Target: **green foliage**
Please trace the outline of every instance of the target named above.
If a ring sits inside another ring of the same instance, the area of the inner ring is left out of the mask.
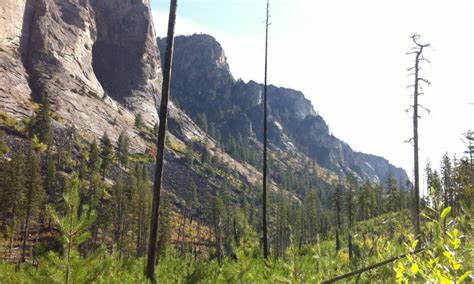
[[[100,166],[102,173],[102,177],[105,178],[106,172],[110,166],[113,162],[113,149],[111,141],[108,136],[105,132],[100,141],[100,157],[102,162],[101,162]]]
[[[144,125],[143,119],[141,114],[140,113],[136,115],[135,122],[135,126],[139,129],[141,129]]]
[[[43,208],[46,195],[46,192],[44,191],[42,175],[41,176],[40,162],[37,154],[33,150],[31,146],[26,159],[25,171],[26,175],[26,185],[25,183],[26,191],[26,196],[27,200],[26,207],[30,209],[32,215],[33,214],[40,213]]]
[[[3,124],[14,129],[19,132],[23,133],[26,132],[25,125],[21,122],[12,117],[5,113],[1,111],[0,112],[0,124]]]
[[[117,159],[122,166],[126,167],[128,166],[129,154],[129,140],[127,136],[126,136],[124,132],[121,132],[119,136],[117,143],[116,155]]]
[[[419,241],[417,240],[412,241],[411,245],[407,245],[407,256],[406,260],[398,262],[396,269],[396,278],[399,283],[423,282],[428,283],[462,283],[471,281],[474,276],[473,270],[474,264],[474,254],[472,250],[473,242],[473,237],[472,233],[474,228],[471,213],[456,217],[451,216],[452,207],[446,207],[441,211],[427,207],[427,212],[423,215],[425,218],[424,232],[427,239],[423,246],[425,249],[422,253],[416,254],[412,254],[416,247]]]
[[[36,151],[43,152],[47,149],[47,145],[40,141],[40,140],[36,135],[32,135],[34,136],[31,139],[31,144],[34,150]]]
[[[4,155],[9,152],[10,149],[8,147],[5,142],[6,133],[4,131],[0,131],[0,160],[4,159]]]
[[[30,119],[29,126],[29,131],[30,137],[37,136],[40,142],[49,145],[51,144],[53,137],[52,129],[51,124],[52,119],[51,118],[51,108],[50,103],[47,97],[43,97],[40,104],[40,108],[36,112],[35,116]]]
[[[68,182],[68,188],[64,195],[64,201],[66,205],[66,215],[61,215],[49,205],[48,212],[61,231],[61,241],[63,245],[63,254],[61,255],[51,251],[44,259],[42,264],[38,270],[31,270],[31,278],[40,283],[88,283],[97,280],[99,277],[109,265],[110,260],[104,256],[105,248],[101,248],[97,250],[92,254],[84,258],[79,254],[78,247],[90,237],[89,227],[94,223],[96,216],[94,211],[90,212],[88,207],[80,207],[79,188],[80,181],[77,174],[73,174],[71,178]]]

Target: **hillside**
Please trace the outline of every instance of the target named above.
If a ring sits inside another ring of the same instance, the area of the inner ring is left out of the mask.
[[[417,283],[473,283],[474,181],[474,133],[469,130],[462,135],[466,156],[444,155],[438,168],[427,164],[421,185],[418,147],[418,97],[428,81],[420,76],[420,64],[427,62],[423,52],[430,44],[422,44],[418,35],[410,37],[413,47],[408,55],[415,58],[413,99],[414,186],[404,171],[380,156],[359,152],[332,134],[327,122],[318,112],[318,100],[311,101],[301,91],[274,85],[262,85],[257,79],[246,82],[234,77],[219,40],[207,34],[173,37],[174,20],[184,20],[175,11],[177,0],[171,0],[167,42],[175,42],[172,64],[163,39],[156,36],[152,15],[161,16],[162,3],[149,0],[1,0],[0,5],[0,283],[156,283],[286,283],[380,282]],[[389,142],[375,135],[369,139],[389,148]],[[221,7],[204,1],[196,3],[200,8]],[[359,99],[365,94],[351,91],[344,95]],[[214,21],[226,29],[226,17]],[[364,112],[364,104],[351,106],[353,110]],[[284,9],[285,16],[304,15]],[[328,52],[331,60],[339,53],[332,48]],[[264,105],[264,93],[268,86],[268,103]],[[282,60],[289,60],[285,52],[279,52]],[[310,96],[320,98],[329,94],[320,93]],[[292,3],[291,8],[300,8],[301,3]],[[242,29],[238,22],[232,22],[233,27]],[[270,4],[267,0],[267,28]],[[171,99],[167,109],[168,87]],[[284,24],[291,29],[293,20]],[[447,141],[447,133],[438,140]],[[314,75],[294,72],[298,76]]]
[[[2,80],[0,111],[14,119],[23,120],[32,115],[42,97],[47,97],[57,118],[56,129],[71,128],[86,141],[97,139],[105,133],[115,142],[122,131],[130,138],[130,151],[138,154],[151,151],[154,142],[133,125],[138,114],[143,120],[147,128],[151,128],[157,122],[156,107],[159,100],[161,79],[160,57],[147,4],[139,1],[122,5],[119,0],[72,4],[68,1],[18,1],[8,0],[2,6],[4,12],[0,58]],[[172,98],[179,106],[171,105],[169,129],[176,144],[193,145],[197,143],[196,150],[202,149],[204,145],[231,169],[242,182],[229,184],[238,191],[240,183],[247,187],[259,185],[261,125],[260,97],[262,86],[254,82],[235,81],[231,74],[221,47],[212,37],[204,35],[176,38],[176,51],[172,89]],[[271,113],[270,137],[275,168],[272,177],[276,186],[303,196],[309,187],[285,182],[282,177],[291,168],[297,169],[310,162],[315,171],[306,169],[309,174],[315,174],[314,183],[327,189],[334,177],[343,178],[350,173],[362,180],[384,183],[390,173],[404,185],[407,178],[406,174],[377,156],[367,160],[364,155],[356,153],[345,143],[330,135],[326,124],[300,92],[271,86],[269,90]],[[178,182],[204,184],[199,180],[206,177],[182,163],[183,151],[165,156],[172,167],[165,171],[165,183],[168,190],[183,197],[183,186]],[[183,175],[192,179],[184,181],[176,176],[177,167],[190,174]],[[208,126],[202,125],[202,115],[206,116]],[[238,149],[232,143],[249,144]],[[222,182],[219,178],[209,186],[217,186]],[[225,150],[216,150],[218,145]]]
[[[175,39],[175,48],[171,89],[173,98],[182,109],[202,127],[204,117],[206,121],[205,131],[229,149],[229,142],[239,137],[244,139],[244,143],[251,145],[255,142],[262,142],[262,112],[261,99],[264,86],[253,81],[245,82],[233,78],[222,47],[212,36],[200,34],[190,36],[180,36]],[[333,136],[326,123],[303,93],[291,89],[273,86],[269,86],[268,91],[270,112],[269,123],[269,136],[273,151],[284,153],[299,153],[309,158],[319,166],[328,170],[343,178],[349,175],[354,175],[361,181],[369,180],[375,183],[384,183],[391,174],[404,186],[409,179],[403,169],[395,167],[381,157],[353,151],[349,145]],[[165,47],[165,39],[157,39],[163,58]],[[256,143],[253,147],[260,150],[260,143]]]

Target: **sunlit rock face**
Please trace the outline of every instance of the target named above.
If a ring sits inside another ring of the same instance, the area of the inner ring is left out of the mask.
[[[147,124],[151,126],[157,122],[157,103],[160,93],[162,79],[159,54],[156,43],[150,9],[147,1],[100,0],[95,1],[61,0],[5,0],[0,3],[1,14],[0,21],[0,84],[0,110],[17,118],[22,118],[32,114],[32,100],[38,100],[46,96],[52,101],[54,110],[68,123],[85,132],[85,136],[97,136],[106,131],[114,139],[123,130],[134,136],[132,129],[135,115],[140,113]],[[133,144],[138,148],[143,148],[137,143]]]
[[[175,39],[175,48],[172,81],[172,93],[179,106],[189,115],[194,118],[198,118],[205,114],[209,125],[216,129],[222,137],[247,137],[261,142],[263,135],[263,116],[262,99],[264,86],[253,81],[247,83],[240,80],[234,81],[221,46],[212,36],[200,34],[188,36],[180,36]],[[328,126],[322,117],[318,115],[310,101],[301,92],[287,88],[281,88],[269,85],[267,90],[269,111],[268,136],[272,147],[276,150],[283,152],[295,151],[306,155],[321,166],[335,173],[342,178],[350,174],[355,176],[360,180],[370,180],[374,182],[384,182],[390,174],[403,183],[409,179],[402,169],[396,168],[383,158],[353,151],[349,145],[335,137],[331,134]],[[158,39],[159,47],[163,57],[166,44],[165,39]]]

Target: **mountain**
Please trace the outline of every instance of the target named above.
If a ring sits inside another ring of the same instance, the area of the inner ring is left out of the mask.
[[[175,46],[171,89],[173,98],[180,107],[195,121],[205,116],[210,129],[208,132],[224,145],[236,137],[262,142],[262,103],[263,85],[252,81],[247,83],[233,78],[224,51],[219,43],[210,35],[196,34],[191,36],[180,36],[175,39]],[[273,86],[268,86],[269,118],[269,137],[273,151],[302,153],[323,168],[327,169],[342,177],[352,174],[360,180],[370,180],[377,183],[383,182],[391,175],[404,185],[408,179],[405,171],[392,165],[385,158],[353,151],[350,146],[332,135],[326,123],[303,93],[295,90]],[[166,43],[165,39],[157,39],[163,57]]]
[[[154,125],[158,122],[157,109],[160,99],[162,76],[159,53],[148,0],[125,1],[121,0],[5,0],[0,3],[0,127],[8,133],[10,143],[23,144],[18,139],[25,140],[27,124],[42,99],[46,98],[52,103],[54,142],[57,151],[72,151],[72,159],[79,159],[81,145],[74,145],[76,140],[90,142],[107,133],[114,144],[122,132],[130,138],[130,152],[136,155],[134,159],[143,162],[153,160],[154,141],[150,134]],[[214,190],[227,182],[222,171],[213,178],[201,168],[186,166],[183,150],[190,148],[201,151],[204,145],[215,161],[232,168],[238,182],[231,183],[230,187],[238,192],[238,187],[257,185],[262,174],[252,166],[234,159],[226,153],[218,150],[214,140],[203,131],[182,111],[171,102],[169,112],[169,130],[164,177],[165,189],[176,195],[176,200],[182,198],[191,182],[199,185],[200,195],[204,197],[208,188]],[[134,125],[138,114],[142,117],[145,127],[140,129]],[[121,171],[117,166],[107,178],[114,179],[114,174]],[[153,164],[149,164],[150,176]]]
[[[147,162],[151,173],[154,148],[152,129],[158,121],[156,110],[159,104],[162,78],[160,50],[164,50],[162,39],[157,42],[148,0],[3,0],[0,4],[0,98],[0,128],[7,131],[9,144],[26,139],[26,127],[29,119],[38,108],[40,100],[47,99],[52,103],[54,144],[57,151],[70,150],[73,159],[80,157],[82,147],[76,141],[91,142],[107,133],[114,144],[122,132],[129,136],[133,162]],[[179,205],[191,183],[196,183],[200,198],[204,199],[208,191],[228,187],[236,200],[240,194],[257,202],[261,179],[262,85],[253,81],[245,82],[233,78],[223,50],[215,39],[207,34],[176,38],[168,138],[164,181],[165,189],[173,194],[175,203]],[[351,173],[361,180],[384,182],[390,173],[403,183],[408,179],[405,172],[392,166],[382,158],[355,152],[345,143],[330,135],[327,124],[301,92],[269,85],[270,124],[269,133],[271,144],[270,154],[271,188],[273,192],[282,192],[289,198],[300,200],[312,188],[329,189],[331,184]],[[112,181],[122,169],[117,165],[106,177]],[[136,127],[135,122],[138,116],[143,117],[144,127]],[[192,165],[186,162],[188,152],[192,158]]]

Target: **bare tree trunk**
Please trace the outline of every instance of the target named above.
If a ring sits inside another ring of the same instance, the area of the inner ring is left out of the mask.
[[[413,86],[414,90],[414,94],[413,96],[414,100],[413,109],[413,140],[414,162],[414,215],[415,234],[417,239],[420,239],[421,230],[420,217],[419,185],[419,152],[418,121],[419,116],[418,112],[419,108],[419,103],[418,98],[420,94],[419,90],[421,81],[425,82],[429,84],[427,80],[420,77],[419,73],[420,69],[420,62],[424,59],[422,55],[424,48],[429,46],[429,44],[423,45],[418,43],[417,40],[419,37],[418,35],[414,35],[411,37],[416,46],[414,51],[408,54],[416,54],[415,64],[414,69],[414,73],[415,81]]]
[[[263,181],[262,204],[262,212],[263,240],[263,246],[264,258],[268,258],[269,253],[268,248],[268,243],[267,220],[267,85],[268,55],[268,38],[269,16],[269,0],[267,0],[266,25],[266,30],[265,53],[265,75],[263,107],[264,108],[263,135],[263,142],[264,146],[263,153]]]
[[[162,94],[159,117],[160,120],[158,133],[156,163],[153,196],[150,230],[147,264],[146,272],[146,276],[153,284],[156,283],[155,274],[156,253],[160,203],[160,198],[162,182],[163,167],[164,151],[168,110],[168,105],[170,86],[171,73],[174,38],[174,31],[176,19],[177,0],[171,0],[170,5],[167,39],[166,55],[164,67],[162,89]]]

